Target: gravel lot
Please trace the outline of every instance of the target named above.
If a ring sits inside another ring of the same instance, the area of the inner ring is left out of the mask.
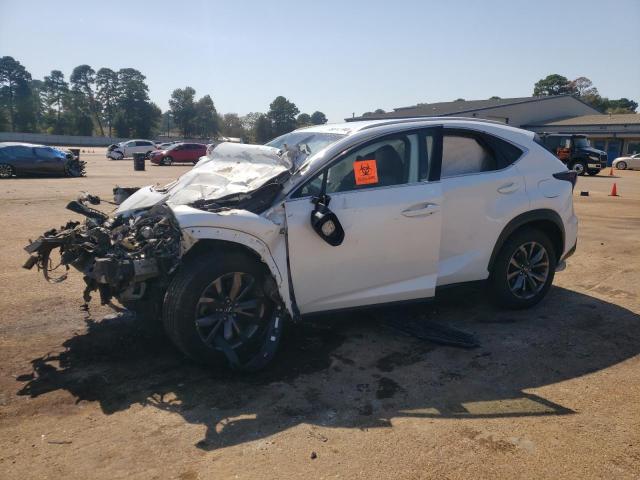
[[[110,199],[112,187],[166,183],[190,166],[155,167],[148,164],[146,172],[133,172],[131,161],[106,161],[103,149],[81,154],[88,162],[86,179],[16,179],[0,182],[1,217],[0,284],[3,292],[0,313],[0,473],[1,478],[128,478],[132,479],[287,478],[640,478],[640,172],[626,171],[579,179],[574,202],[581,222],[577,251],[543,303],[528,312],[499,311],[487,304],[481,291],[458,293],[413,310],[397,309],[393,315],[423,315],[475,334],[482,346],[472,351],[439,346],[402,336],[378,323],[370,312],[335,316],[289,330],[280,356],[270,370],[250,377],[207,371],[181,357],[156,325],[146,325],[93,303],[88,313],[81,309],[82,279],[75,273],[64,284],[49,285],[36,273],[21,269],[26,241],[74,216],[63,207],[83,189]],[[607,196],[615,180],[621,197]],[[580,190],[589,190],[589,197],[577,196]]]

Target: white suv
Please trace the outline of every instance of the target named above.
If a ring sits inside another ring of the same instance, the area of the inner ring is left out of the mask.
[[[132,157],[134,153],[143,153],[147,155],[158,148],[155,143],[149,140],[136,139],[109,146],[107,150],[106,157],[113,160],[119,160]]]
[[[182,351],[198,361],[210,363],[225,359],[233,368],[254,369],[264,366],[274,355],[285,318],[301,319],[306,314],[393,303],[433,297],[441,287],[475,281],[488,281],[494,301],[508,308],[527,308],[541,300],[549,289],[556,271],[576,248],[577,224],[571,193],[577,176],[537,142],[534,133],[491,122],[454,118],[430,118],[314,126],[279,137],[266,146],[221,143],[193,169],[163,189],[143,187],[122,203],[113,217],[96,218],[93,208],[83,237],[73,228],[74,241],[65,243],[65,260],[84,272],[88,291],[99,290],[103,303],[115,296],[129,308],[163,319],[168,334]],[[111,231],[111,244],[92,245],[94,228]],[[29,250],[40,255],[42,248]]]

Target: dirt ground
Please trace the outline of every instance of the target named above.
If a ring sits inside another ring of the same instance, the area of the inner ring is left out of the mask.
[[[542,304],[525,312],[500,311],[487,304],[481,291],[458,294],[412,310],[396,309],[394,315],[422,315],[475,334],[482,347],[467,350],[435,345],[400,335],[376,321],[370,312],[336,316],[289,329],[281,353],[270,370],[250,377],[206,370],[182,358],[157,326],[144,324],[93,303],[88,313],[81,309],[82,280],[77,273],[59,285],[48,284],[37,273],[19,268],[27,256],[22,248],[28,240],[74,216],[63,207],[83,189],[110,198],[112,187],[164,183],[190,168],[185,166],[157,167],[148,165],[145,172],[133,172],[131,161],[106,161],[103,150],[81,154],[89,162],[85,179],[16,179],[0,182],[1,230],[0,274],[0,475],[3,479],[48,478],[212,479],[241,478],[447,478],[640,478],[640,172],[624,171],[579,179],[574,201],[581,222],[578,249]],[[607,196],[615,180],[621,197]],[[579,196],[579,190],[589,190],[590,196]]]

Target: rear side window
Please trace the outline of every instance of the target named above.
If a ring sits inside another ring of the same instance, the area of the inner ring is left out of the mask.
[[[480,173],[503,169],[515,162],[523,153],[521,149],[503,140],[488,134],[479,132],[457,131],[445,131],[443,138],[443,150],[442,157],[441,178]]]

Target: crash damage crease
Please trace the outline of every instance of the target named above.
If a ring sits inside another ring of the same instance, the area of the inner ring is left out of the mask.
[[[83,298],[88,302],[92,291],[98,291],[103,304],[109,303],[113,297],[123,300],[138,300],[151,288],[163,290],[178,267],[185,252],[193,246],[184,236],[172,207],[186,205],[199,210],[222,214],[228,211],[241,210],[259,214],[268,209],[290,175],[293,163],[288,152],[269,147],[248,145],[221,144],[195,167],[177,180],[162,188],[149,187],[137,188],[117,187],[113,189],[115,202],[119,207],[112,216],[88,205],[99,205],[102,201],[97,196],[84,194],[67,205],[67,209],[85,217],[85,222],[71,221],[57,229],[50,229],[24,249],[31,255],[23,267],[30,269],[36,266],[51,283],[65,280],[70,266],[82,272],[86,285]],[[57,248],[59,256],[56,266],[52,260],[52,254]],[[56,276],[60,269],[65,272]]]

